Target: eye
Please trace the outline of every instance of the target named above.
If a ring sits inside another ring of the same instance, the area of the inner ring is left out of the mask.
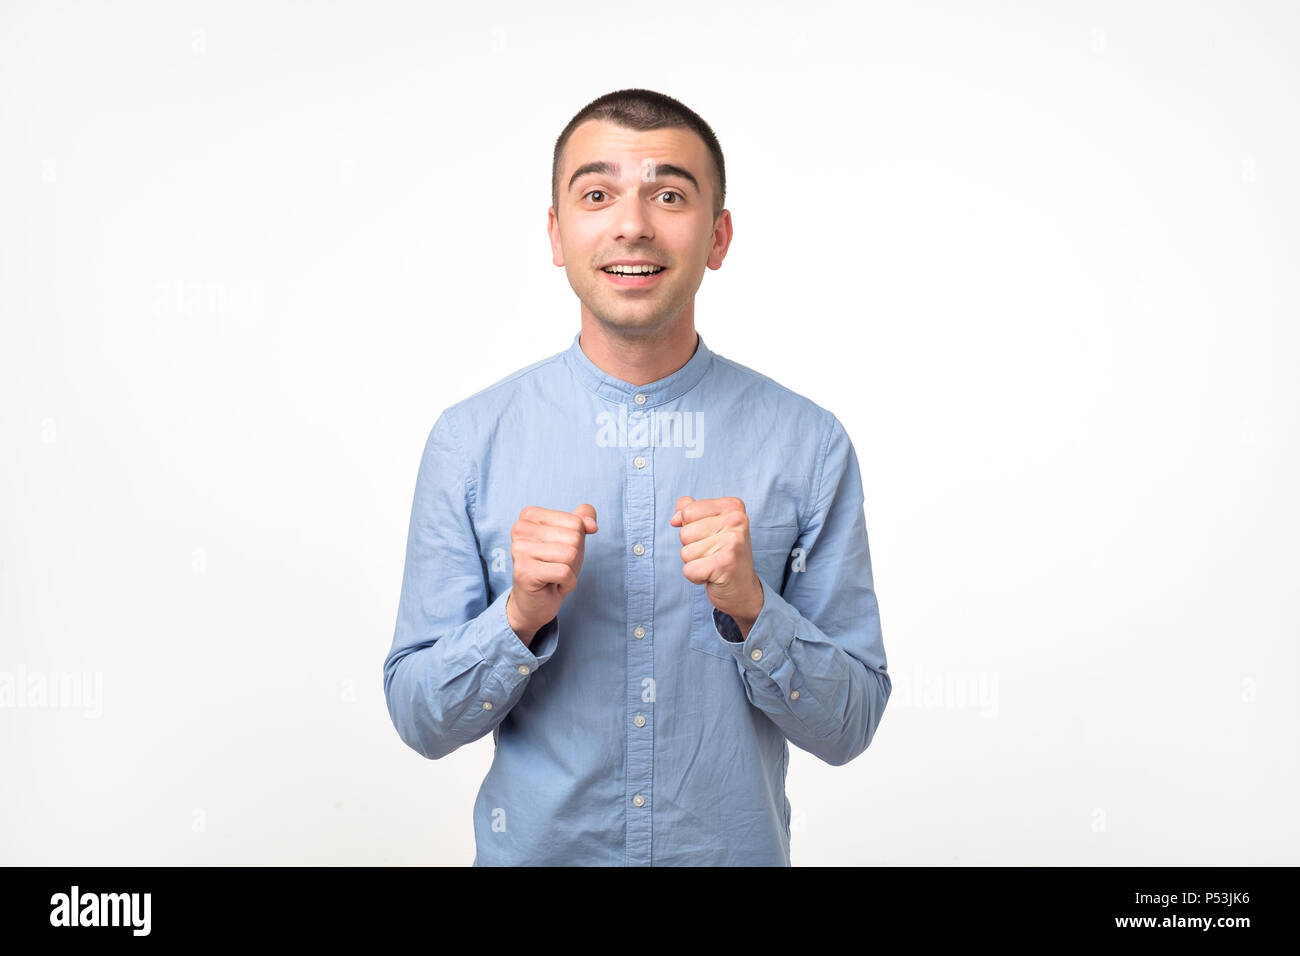
[[[588,192],[581,197],[585,199],[594,194],[604,196],[604,190],[595,189]]]
[[[681,204],[685,199],[684,195],[677,191],[673,190],[668,190],[661,194],[661,196],[668,196],[670,195],[678,197],[678,201],[671,203],[669,203],[670,205]]]

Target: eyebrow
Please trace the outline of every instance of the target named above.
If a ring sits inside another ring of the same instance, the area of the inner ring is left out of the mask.
[[[620,164],[606,161],[594,161],[581,165],[572,175],[567,188],[571,191],[575,183],[581,178],[588,175],[600,175],[617,176],[620,172]],[[670,176],[680,178],[690,183],[697,193],[701,192],[697,179],[691,172],[683,167],[669,163],[656,163],[654,167],[655,181],[664,176]]]

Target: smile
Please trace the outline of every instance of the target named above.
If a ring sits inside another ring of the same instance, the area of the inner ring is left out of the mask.
[[[668,270],[662,267],[637,267],[638,269],[647,268],[654,271],[622,271],[630,267],[606,267],[602,272],[611,283],[619,287],[634,288],[646,287],[655,284],[660,276]]]

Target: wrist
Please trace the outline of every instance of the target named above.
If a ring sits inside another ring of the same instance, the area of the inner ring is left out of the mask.
[[[511,600],[513,596],[513,591],[507,597],[505,611],[508,625],[518,638],[528,648],[538,629],[528,627],[515,616]]]
[[[747,610],[739,614],[733,614],[732,618],[736,623],[742,637],[746,638],[760,615],[765,602],[761,581],[755,576],[755,580],[757,584],[757,596],[755,600]]]

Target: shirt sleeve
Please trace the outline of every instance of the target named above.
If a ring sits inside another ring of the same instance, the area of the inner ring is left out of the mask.
[[[860,471],[853,446],[840,422],[831,413],[822,437],[822,461],[809,524],[802,530],[786,582],[780,593],[763,580],[764,607],[744,640],[733,617],[713,608],[713,621],[720,640],[734,654],[748,700],[779,726],[790,742],[832,765],[844,765],[869,747],[891,692],[868,546]]]
[[[508,624],[505,609],[508,589],[489,602],[487,571],[479,552],[472,517],[475,492],[474,474],[455,422],[448,409],[436,420],[426,442],[419,468],[410,519],[403,576],[393,642],[384,663],[384,689],[390,716],[402,741],[422,755],[435,760],[492,731],[522,695],[532,672],[552,657],[558,641],[558,618],[551,619],[526,646]]]

